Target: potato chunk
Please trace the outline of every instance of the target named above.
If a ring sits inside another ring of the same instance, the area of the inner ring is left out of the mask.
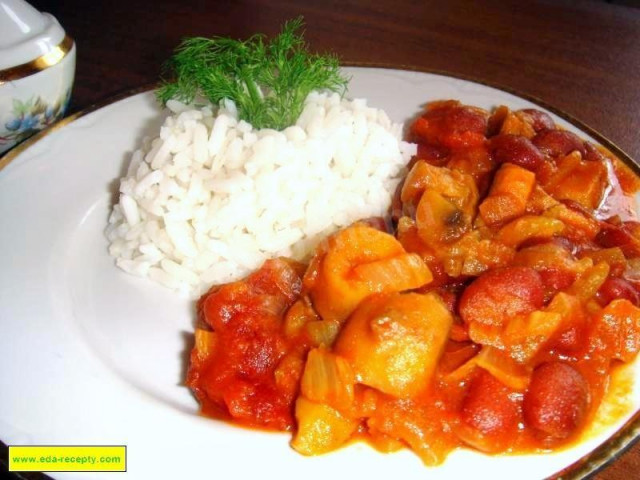
[[[426,284],[432,280],[431,272],[419,255],[406,253],[402,245],[393,236],[363,224],[356,224],[336,233],[328,239],[325,252],[320,251],[314,260],[317,265],[315,280],[307,282],[314,307],[324,320],[341,322],[346,319],[364,298],[374,293],[396,292],[417,288]]]
[[[459,212],[461,223],[469,226],[475,216],[475,210],[478,199],[478,190],[474,179],[471,175],[447,168],[434,166],[422,161],[418,161],[409,173],[401,191],[401,200],[405,207],[405,212],[419,206],[425,192],[430,191],[438,194],[444,200],[451,204],[450,208],[454,208]]]
[[[541,239],[550,238],[557,234],[561,233],[565,227],[562,222],[553,218],[538,216],[525,215],[512,221],[500,229],[495,239],[510,247],[516,248],[527,240],[532,239]]]
[[[632,361],[640,350],[640,309],[626,299],[616,299],[610,303],[595,316],[593,327],[597,333],[595,347],[611,358],[627,362]]]
[[[425,295],[413,293],[395,294],[375,295],[363,301],[346,323],[335,345],[335,352],[349,361],[359,382],[391,395],[404,398],[414,397],[424,391],[429,384],[446,342],[453,319],[451,314],[437,294],[431,293]]]
[[[333,408],[325,404],[316,403],[301,396],[296,400],[295,414],[298,425],[298,429],[290,445],[302,455],[316,455],[328,452],[339,447],[349,439],[358,426],[358,421],[344,416]]]

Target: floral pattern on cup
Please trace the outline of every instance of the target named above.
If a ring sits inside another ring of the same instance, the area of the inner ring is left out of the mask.
[[[11,113],[12,117],[4,126],[6,130],[5,134],[0,135],[0,146],[8,144],[16,144],[31,136],[38,131],[47,127],[63,116],[67,108],[70,99],[71,91],[69,88],[64,95],[56,101],[53,105],[49,105],[39,97],[32,97],[28,100],[23,102],[17,99],[13,99],[13,108]]]

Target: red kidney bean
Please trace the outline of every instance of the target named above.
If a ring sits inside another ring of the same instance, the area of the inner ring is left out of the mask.
[[[524,418],[526,425],[553,439],[563,439],[577,431],[586,416],[589,403],[589,390],[587,382],[581,374],[570,365],[560,362],[550,362],[541,365],[534,370],[528,389],[524,396],[523,407]]]
[[[390,208],[391,215],[392,221],[395,225],[403,215],[403,206],[401,198],[401,193],[403,185],[402,180],[397,186],[393,196]]]
[[[530,238],[526,240],[519,245],[519,249],[521,250],[528,247],[550,243],[556,245],[565,249],[570,252],[575,253],[577,247],[574,242],[563,236],[555,236],[551,238],[542,238],[536,237]]]
[[[424,160],[433,165],[440,166],[444,165],[447,162],[449,154],[449,149],[432,145],[425,143],[417,142],[417,155],[413,157],[407,167],[409,169],[419,160]]]
[[[623,222],[623,227],[634,239],[639,240],[640,240],[640,222],[629,220]]]
[[[466,288],[460,299],[459,308],[460,315],[466,323],[477,322],[488,325],[504,325],[513,315],[528,313],[541,308],[544,302],[544,285],[538,272],[531,267],[508,267],[500,269],[491,270],[481,275]]]
[[[480,369],[477,376],[472,380],[469,390],[463,402],[461,412],[461,419],[468,425],[485,435],[492,436],[507,436],[515,431],[520,418],[518,406],[511,397],[512,391],[489,373],[484,370]]]
[[[452,109],[448,122],[451,127],[454,127],[461,131],[472,131],[485,135],[487,128],[488,117],[487,113],[475,108],[467,106],[462,106],[457,109]]]
[[[499,163],[509,162],[530,170],[535,170],[544,160],[544,156],[540,151],[530,140],[523,136],[508,134],[501,134],[492,138],[490,142],[490,152],[494,160]]]
[[[571,132],[563,130],[550,129],[541,131],[532,139],[532,143],[538,147],[542,153],[555,157],[566,155],[576,150],[580,151],[584,158],[586,151],[584,142],[575,134]]]
[[[622,278],[609,276],[600,288],[597,293],[598,298],[603,305],[606,305],[615,299],[624,298],[628,300],[637,306],[640,301],[640,296],[638,292],[630,282]]]
[[[471,131],[485,135],[487,129],[488,113],[480,109],[466,105],[462,105],[457,101],[445,101],[443,102],[436,102],[429,105],[423,117],[431,122],[442,122],[442,126],[447,128],[451,132],[460,132]]]
[[[584,142],[585,152],[584,159],[590,161],[605,161],[605,156],[598,150],[596,146],[589,142]]]
[[[635,222],[625,222],[620,225],[613,224],[608,222],[601,222],[601,229],[595,239],[596,243],[602,247],[607,248],[616,247],[620,247],[627,258],[634,258],[640,256],[640,240],[637,239],[640,234],[640,226]]]
[[[393,224],[384,217],[372,216],[374,217],[369,217],[359,220],[359,222],[363,223],[371,227],[386,233],[390,233],[394,231]]]
[[[484,143],[487,129],[488,113],[477,108],[463,105],[456,101],[446,101],[429,104],[425,113],[412,123],[410,138],[414,141],[431,144],[438,147],[455,148],[470,147],[480,145]]]
[[[576,275],[572,272],[555,268],[546,268],[539,271],[543,284],[549,288],[553,292],[567,288],[575,281]]]
[[[529,122],[533,128],[537,132],[547,129],[555,129],[556,125],[550,115],[545,112],[535,109],[523,109],[516,112],[525,114],[528,118]]]
[[[598,245],[604,248],[621,247],[626,245],[632,242],[633,238],[628,231],[627,231],[620,225],[616,225],[602,221],[601,228],[595,239]]]

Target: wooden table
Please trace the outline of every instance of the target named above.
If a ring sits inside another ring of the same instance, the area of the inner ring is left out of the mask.
[[[541,99],[583,121],[603,134],[634,158],[640,160],[640,87],[640,9],[601,1],[494,1],[400,1],[382,0],[298,1],[266,0],[259,1],[93,0],[31,0],[34,6],[55,15],[78,44],[76,81],[70,111],[78,111],[128,89],[156,81],[162,64],[183,36],[217,36],[246,37],[258,31],[273,36],[284,21],[302,13],[306,21],[306,39],[316,50],[336,52],[344,62],[369,62],[445,71],[508,87]],[[626,480],[637,477],[640,466],[640,443],[596,477],[605,480]]]

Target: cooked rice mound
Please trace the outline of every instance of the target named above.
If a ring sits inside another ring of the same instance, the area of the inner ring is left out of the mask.
[[[386,214],[393,194],[410,158],[415,152],[415,145],[401,141],[402,126],[391,122],[384,111],[368,107],[364,99],[346,100],[335,94],[313,93],[306,100],[304,109],[296,124],[282,131],[267,129],[258,130],[238,118],[233,102],[226,102],[218,108],[210,107],[196,108],[172,101],[168,104],[171,111],[160,130],[160,136],[143,144],[132,156],[126,176],[121,179],[119,203],[113,208],[107,229],[110,254],[116,258],[116,264],[128,273],[149,278],[170,288],[197,295],[213,285],[235,280],[258,268],[268,258],[283,256],[303,260],[309,257],[317,243],[328,234],[359,219]]]

